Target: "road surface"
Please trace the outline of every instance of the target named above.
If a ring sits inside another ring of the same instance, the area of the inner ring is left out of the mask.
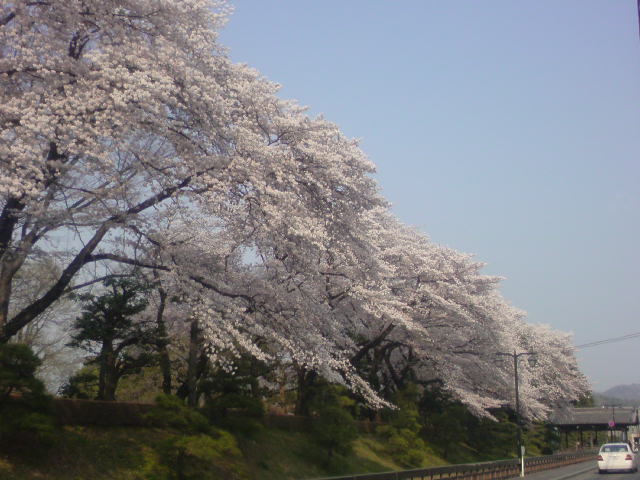
[[[599,474],[597,470],[596,461],[594,460],[569,466],[525,475],[525,480],[640,480],[640,472],[636,473],[615,473]]]

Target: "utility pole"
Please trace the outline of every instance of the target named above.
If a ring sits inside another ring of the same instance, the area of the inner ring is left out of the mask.
[[[529,364],[533,367],[537,363],[536,352],[523,352],[517,353],[514,349],[514,353],[498,352],[495,355],[511,357],[513,359],[515,388],[515,408],[517,432],[517,453],[520,465],[520,477],[524,477],[524,447],[522,441],[522,429],[520,415],[519,386],[519,381],[518,364],[520,357],[529,356]]]

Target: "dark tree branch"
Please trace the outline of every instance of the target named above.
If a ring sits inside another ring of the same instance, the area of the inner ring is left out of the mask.
[[[351,363],[356,366],[368,352],[373,349],[379,346],[387,337],[395,327],[395,323],[390,323],[384,327],[376,337],[361,347],[359,351],[351,358]]]
[[[126,339],[117,345],[115,349],[114,350],[114,354],[117,356],[127,347],[141,343],[141,338],[137,336],[135,337],[131,337]]]
[[[143,262],[139,260],[126,257],[114,254],[104,253],[98,254],[92,254],[87,256],[85,263],[89,263],[101,261],[108,260],[139,267],[144,268],[150,269],[157,270],[169,271],[169,268],[163,265],[152,264]]]
[[[179,183],[160,192],[121,213],[114,215],[105,221],[96,231],[93,236],[78,253],[63,271],[57,282],[42,296],[13,317],[10,321],[5,324],[3,331],[0,331],[0,343],[6,342],[22,328],[44,311],[53,303],[62,296],[75,275],[85,264],[89,263],[91,255],[111,228],[115,225],[124,223],[129,217],[137,214],[157,204],[170,197],[177,191],[189,185],[193,177],[189,176]]]
[[[10,12],[9,14],[0,20],[0,26],[4,26],[8,24],[16,16],[15,12]]]
[[[12,240],[14,230],[19,217],[19,213],[25,208],[25,204],[21,202],[21,200],[15,197],[11,196],[7,200],[0,214],[0,259],[4,256]]]

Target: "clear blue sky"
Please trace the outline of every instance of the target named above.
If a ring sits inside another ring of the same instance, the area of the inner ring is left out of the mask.
[[[295,99],[338,124],[347,135],[361,139],[363,149],[378,166],[377,178],[400,219],[423,230],[435,242],[474,254],[487,264],[486,272],[506,276],[502,289],[506,298],[529,313],[528,321],[575,333],[575,345],[640,331],[640,46],[636,0],[394,0],[234,0],[235,11],[220,37],[235,61],[247,63],[282,85],[281,97]],[[598,392],[618,384],[640,383],[640,338],[580,351],[580,364]]]

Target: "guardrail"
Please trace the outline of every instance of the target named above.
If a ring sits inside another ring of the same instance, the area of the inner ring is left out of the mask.
[[[520,476],[520,463],[518,459],[511,459],[498,461],[457,465],[391,472],[352,475],[322,478],[316,480],[440,480],[444,479],[451,480],[500,480]],[[595,450],[545,456],[525,458],[525,473],[529,473],[581,462],[597,458]]]

